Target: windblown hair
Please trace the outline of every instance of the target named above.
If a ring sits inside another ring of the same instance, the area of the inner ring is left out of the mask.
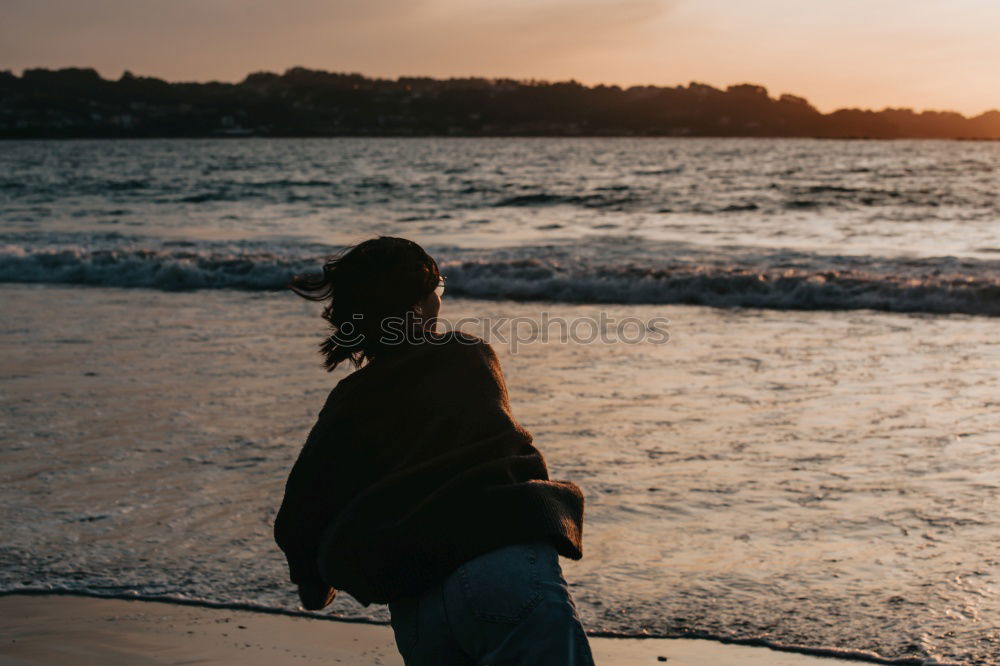
[[[391,349],[384,341],[384,322],[396,318],[404,321],[409,311],[420,317],[418,304],[436,288],[441,278],[437,264],[418,244],[403,238],[382,236],[359,243],[324,263],[322,274],[295,276],[288,285],[291,290],[308,300],[319,301],[329,300],[322,315],[333,331],[320,345],[325,367],[331,371],[344,361],[350,361],[356,368]]]

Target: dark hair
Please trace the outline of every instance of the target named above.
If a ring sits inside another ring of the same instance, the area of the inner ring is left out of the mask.
[[[360,243],[327,260],[320,275],[294,276],[289,285],[290,289],[304,298],[315,301],[329,300],[322,314],[334,332],[320,344],[325,367],[331,371],[348,359],[356,368],[390,349],[383,341],[382,324],[389,318],[406,319],[408,311],[420,315],[417,304],[437,287],[441,278],[437,264],[418,244],[406,239],[386,236],[380,236]]]

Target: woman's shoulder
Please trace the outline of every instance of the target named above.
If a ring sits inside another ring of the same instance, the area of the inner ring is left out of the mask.
[[[433,337],[442,345],[456,345],[472,347],[480,347],[482,346],[489,347],[489,345],[483,338],[467,332],[459,330],[450,330],[442,333],[435,333]]]
[[[432,346],[439,348],[449,355],[465,355],[477,358],[485,357],[490,360],[496,359],[496,355],[492,347],[485,339],[473,334],[457,330],[432,335]]]
[[[397,353],[377,358],[341,379],[331,392],[326,409],[328,419],[338,414],[353,418],[370,406],[388,404],[385,397],[396,392],[412,400],[410,392],[414,386],[435,386],[437,391],[457,395],[463,392],[468,396],[494,394],[498,386],[501,394],[505,392],[501,366],[489,342],[478,336],[459,330],[425,335],[419,343],[412,344]],[[439,395],[436,399],[439,403],[443,399]]]
[[[382,380],[387,376],[392,376],[427,363],[458,362],[460,358],[490,365],[496,363],[497,357],[490,344],[481,337],[463,331],[451,330],[446,332],[426,334],[417,344],[411,344],[401,353],[389,355],[366,364],[342,378],[331,391],[328,402],[335,400],[340,395],[351,393],[353,388]]]

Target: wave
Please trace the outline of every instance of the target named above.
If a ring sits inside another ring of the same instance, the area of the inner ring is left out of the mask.
[[[672,167],[667,167],[655,169],[642,169],[634,171],[634,175],[671,175],[683,173],[685,169],[685,165],[679,165]]]
[[[513,196],[504,198],[494,203],[493,207],[529,207],[555,205],[575,205],[587,208],[604,208],[623,205],[633,202],[634,198],[630,196],[614,196],[612,192],[621,192],[620,188],[604,188],[605,192],[581,195],[563,195],[547,193],[539,193]]]
[[[435,250],[452,295],[491,300],[544,301],[575,303],[683,304],[723,307],[747,307],[792,310],[831,310],[870,309],[886,311],[1000,316],[1000,280],[995,262],[945,258],[888,260],[875,258],[809,256],[792,262],[788,253],[777,256],[691,257],[668,262],[637,251],[623,259],[594,250],[536,247],[496,251],[465,251],[454,248]],[[332,249],[324,246],[288,246],[248,243],[223,245],[163,242],[153,247],[118,242],[109,247],[15,243],[0,246],[0,283],[47,283],[169,290],[220,289],[272,290],[284,288],[292,275],[315,272]]]
[[[447,265],[449,291],[454,294],[485,299],[542,300],[573,302],[650,304],[688,304],[721,307],[749,307],[792,310],[828,310],[869,309],[898,312],[957,313],[1000,316],[1000,280],[986,277],[976,278],[960,275],[927,275],[919,277],[865,273],[851,270],[812,271],[799,269],[759,270],[753,268],[697,265],[659,269],[634,266],[624,268],[601,266],[582,272],[553,266],[538,260],[494,262],[463,262]]]
[[[165,290],[185,290],[223,288],[257,290],[279,289],[286,285],[292,275],[316,270],[317,262],[304,258],[267,252],[213,251],[166,247],[158,249],[134,248],[91,249],[83,247],[46,248],[37,250],[8,245],[0,248],[0,282],[73,284],[110,287],[151,288]]]

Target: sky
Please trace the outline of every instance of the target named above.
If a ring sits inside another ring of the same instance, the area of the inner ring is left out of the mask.
[[[252,71],[281,71],[296,66],[393,78],[400,76],[472,76],[579,81],[586,84],[677,85],[695,81],[721,87],[741,83],[763,84],[775,96],[786,92],[806,97],[822,112],[844,107],[950,109],[969,115],[1000,107],[1000,37],[1000,0],[0,0],[0,68],[18,72],[31,67],[95,67],[104,77],[117,78],[124,70],[174,81],[238,81]]]

